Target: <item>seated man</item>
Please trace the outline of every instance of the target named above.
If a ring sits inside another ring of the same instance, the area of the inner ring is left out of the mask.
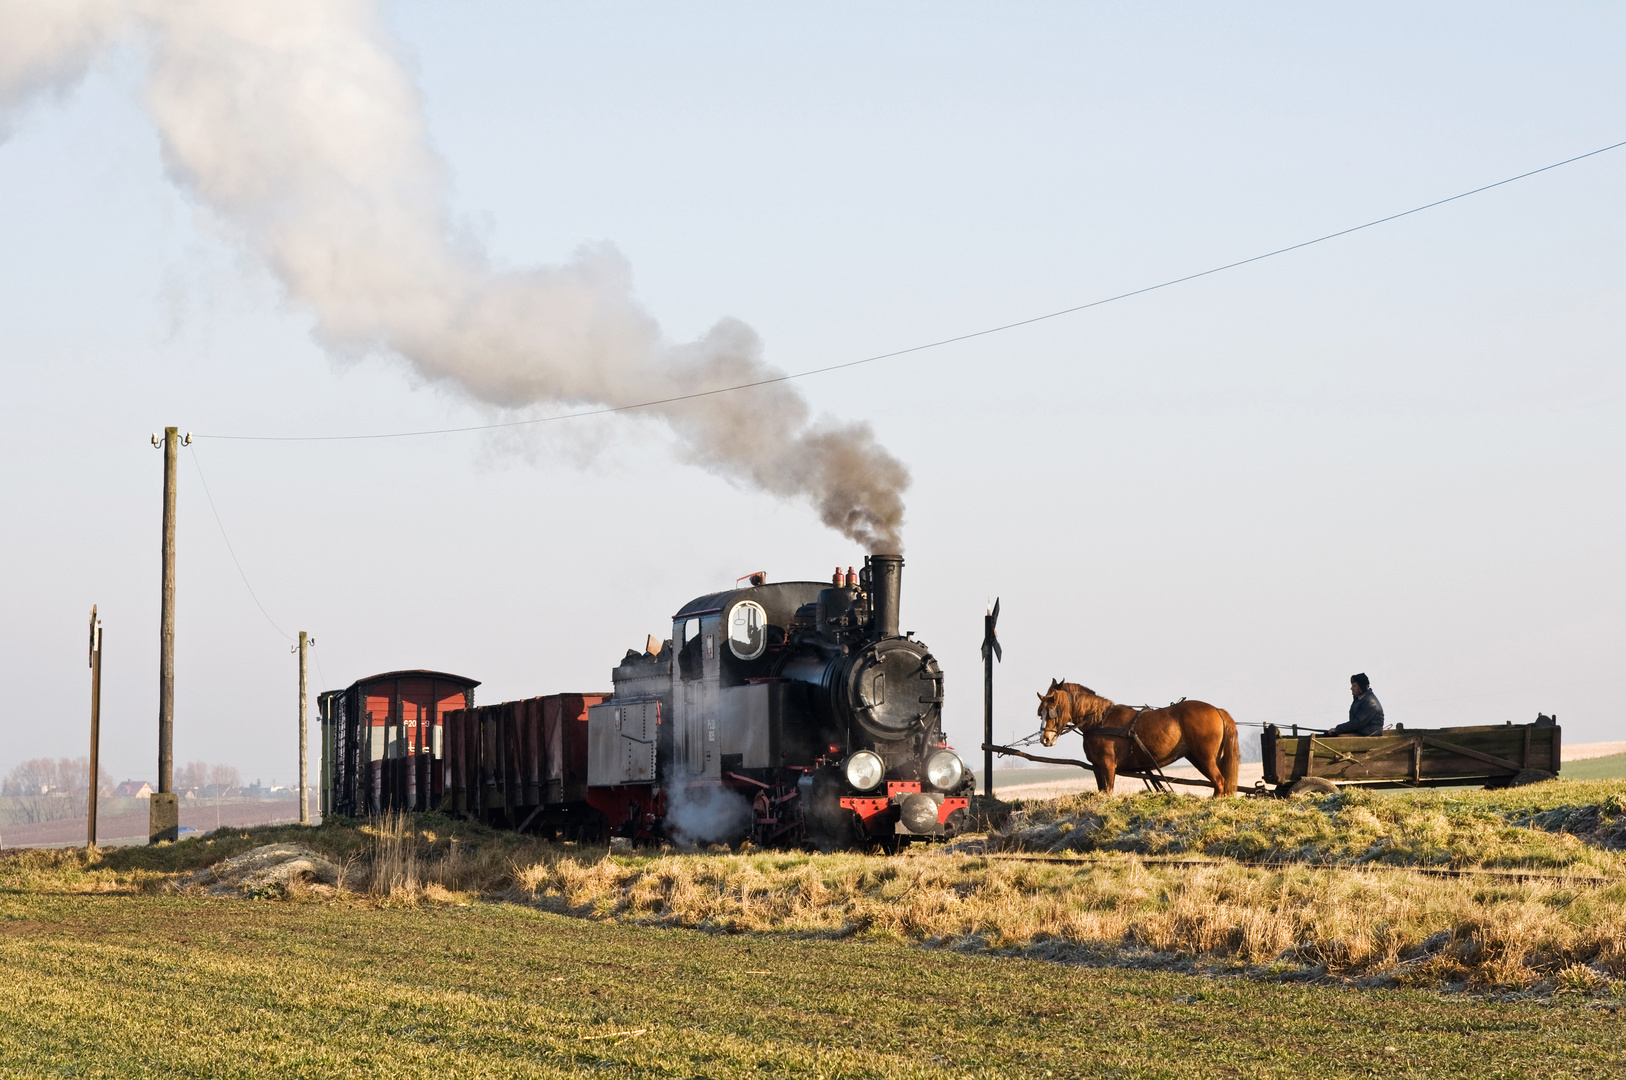
[[[1354,699],[1349,710],[1349,717],[1346,722],[1327,732],[1326,736],[1354,735],[1359,736],[1375,736],[1381,734],[1384,726],[1384,714],[1381,704],[1371,689],[1367,675],[1360,673],[1351,677],[1351,692]]]

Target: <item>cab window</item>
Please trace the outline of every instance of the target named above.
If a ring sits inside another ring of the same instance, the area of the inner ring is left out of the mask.
[[[727,629],[729,647],[736,658],[743,660],[752,660],[762,655],[767,643],[765,610],[754,601],[743,601],[734,605],[728,614]]]

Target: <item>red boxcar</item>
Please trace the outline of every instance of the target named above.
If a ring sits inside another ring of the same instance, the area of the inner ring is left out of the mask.
[[[471,708],[477,680],[443,672],[405,669],[361,679],[344,690],[320,694],[319,703],[323,739],[321,812],[363,817],[390,810],[426,810],[441,806],[447,773],[442,765],[445,718],[452,712]]]

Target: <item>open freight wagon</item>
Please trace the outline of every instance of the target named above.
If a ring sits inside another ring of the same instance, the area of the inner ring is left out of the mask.
[[[444,766],[447,782],[440,809],[503,827],[577,839],[600,835],[606,827],[602,814],[588,804],[588,709],[611,696],[606,693],[563,693],[454,711],[445,717]]]
[[[1561,766],[1561,730],[1552,717],[1541,716],[1533,723],[1418,729],[1399,724],[1375,736],[1328,736],[1265,725],[1261,739],[1264,780],[1281,794],[1333,791],[1343,785],[1383,788],[1480,785],[1502,787],[1555,778]]]

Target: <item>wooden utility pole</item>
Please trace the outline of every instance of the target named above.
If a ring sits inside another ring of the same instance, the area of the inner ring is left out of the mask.
[[[190,433],[182,440],[176,427],[165,427],[161,445],[157,436],[152,437],[154,446],[162,445],[164,452],[164,482],[161,554],[160,672],[158,790],[150,800],[150,818],[149,839],[151,843],[178,840],[178,798],[173,789],[174,644],[176,567],[176,490],[179,446],[191,443]]]
[[[87,847],[93,850],[96,846],[97,830],[99,764],[99,723],[102,641],[102,626],[97,614],[97,608],[94,604],[90,616],[89,665],[91,672],[91,696]]]
[[[299,744],[298,748],[299,820],[302,825],[308,824],[307,749],[307,648],[315,642],[309,639],[306,631],[299,631],[297,648],[298,656],[298,734]]]
[[[984,750],[984,796],[993,796],[992,772],[993,768],[993,666],[996,660],[1002,661],[1002,649],[997,637],[997,623],[1000,605],[997,597],[992,607],[985,615],[985,634],[982,650],[984,662],[985,717],[983,746]]]

